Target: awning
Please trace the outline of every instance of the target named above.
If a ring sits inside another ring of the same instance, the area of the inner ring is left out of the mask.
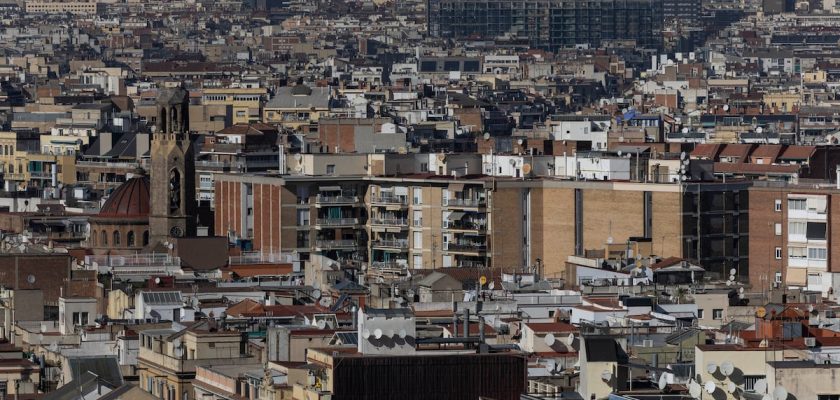
[[[339,186],[321,186],[320,185],[319,190],[324,192],[335,191],[341,191],[341,187]]]
[[[465,215],[465,212],[454,211],[449,214],[448,219],[450,221],[458,221],[462,219]]]
[[[450,183],[448,187],[448,190],[452,192],[462,192],[464,188],[464,184],[462,183]]]

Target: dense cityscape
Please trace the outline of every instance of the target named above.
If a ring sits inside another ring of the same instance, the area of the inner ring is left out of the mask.
[[[95,400],[360,400],[364,399],[579,400],[840,400],[840,2],[827,0],[0,0],[0,399]]]

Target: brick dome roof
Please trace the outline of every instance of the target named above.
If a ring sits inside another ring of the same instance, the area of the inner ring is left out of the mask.
[[[105,217],[145,217],[149,215],[150,207],[150,185],[148,179],[144,176],[138,176],[130,179],[114,190],[99,212],[98,216]]]

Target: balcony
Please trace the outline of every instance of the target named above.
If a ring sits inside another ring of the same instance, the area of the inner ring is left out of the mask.
[[[323,227],[351,227],[355,226],[359,224],[359,218],[318,218],[316,221],[316,229]]]
[[[408,220],[403,218],[391,218],[375,217],[369,219],[370,225],[393,226],[404,228],[408,228]]]
[[[486,244],[481,242],[468,242],[450,242],[444,243],[444,251],[453,252],[476,254],[484,252],[487,250]]]
[[[316,196],[316,206],[319,207],[323,204],[326,205],[354,205],[360,203],[360,198],[357,196],[345,196],[341,195],[335,196],[324,196],[320,194]]]
[[[468,199],[454,198],[444,199],[444,206],[452,208],[478,208],[486,206],[486,199]]]
[[[480,233],[485,233],[487,229],[486,225],[481,223],[476,223],[469,221],[453,221],[445,220],[443,224],[443,230],[460,231],[466,231]]]
[[[358,242],[355,240],[316,240],[316,248],[318,251],[331,250],[350,250],[354,249],[358,247]]]
[[[371,242],[371,247],[381,249],[386,249],[407,250],[409,247],[409,243],[407,239],[378,239]]]
[[[408,197],[389,196],[371,196],[371,204],[378,205],[388,205],[404,207],[408,205]]]
[[[371,262],[371,267],[377,269],[393,269],[402,270],[408,268],[408,264],[407,260],[400,260],[396,261],[375,261]]]

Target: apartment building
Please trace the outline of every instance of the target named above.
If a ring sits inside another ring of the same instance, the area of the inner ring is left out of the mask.
[[[37,1],[25,1],[25,9],[26,13],[59,14],[90,15],[97,15],[105,11],[106,3],[91,1],[67,1],[69,2],[35,0]]]
[[[801,185],[779,182],[757,182],[750,190],[750,229],[752,240],[750,248],[750,257],[753,261],[750,273],[751,282],[764,288],[783,286],[799,287],[826,292],[833,286],[831,273],[837,271],[840,264],[840,253],[837,249],[840,238],[833,227],[840,224],[837,215],[840,208],[840,189],[832,185]]]
[[[253,363],[253,359],[245,355],[245,342],[239,331],[222,331],[213,326],[215,321],[205,321],[180,331],[172,329],[162,329],[146,330],[140,333],[140,346],[138,356],[139,387],[160,399],[177,400],[188,400],[194,398],[193,380],[196,376],[196,367],[204,365],[236,365]]]
[[[233,124],[246,124],[258,122],[262,119],[262,108],[267,95],[267,89],[258,87],[256,88],[206,88],[202,90],[201,100],[203,105],[218,105],[229,106],[232,108],[233,120]]]

